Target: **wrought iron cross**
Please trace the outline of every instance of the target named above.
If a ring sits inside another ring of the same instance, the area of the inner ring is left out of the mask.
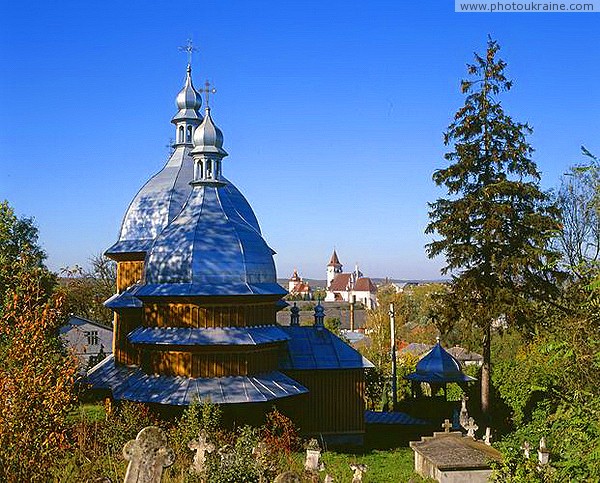
[[[218,91],[210,83],[207,79],[205,85],[201,92],[205,93],[205,106],[209,108],[209,98],[210,94],[214,94]]]
[[[197,48],[193,46],[193,42],[190,38],[189,40],[188,38],[186,46],[179,46],[178,49],[181,52],[186,52],[188,57],[188,64],[191,65],[192,63],[192,59],[193,53],[198,51],[198,49]]]

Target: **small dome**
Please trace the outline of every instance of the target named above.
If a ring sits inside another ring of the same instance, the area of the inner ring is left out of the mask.
[[[198,126],[194,132],[193,139],[194,148],[191,154],[210,153],[219,154],[226,157],[227,153],[222,149],[223,143],[223,133],[214,123],[210,114],[210,108],[207,107],[205,117],[202,123]]]
[[[176,103],[177,107],[181,110],[185,109],[189,109],[197,111],[201,108],[202,102],[201,94],[196,91],[193,85],[191,77],[191,68],[188,64],[187,72],[186,81],[184,86],[178,94],[176,98]]]
[[[406,376],[406,378],[412,380],[420,382],[438,383],[455,382],[467,382],[474,381],[475,379],[463,373],[460,363],[440,345],[439,341],[417,364],[415,372]]]

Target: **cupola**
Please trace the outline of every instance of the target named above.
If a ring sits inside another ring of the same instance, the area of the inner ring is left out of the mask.
[[[217,127],[212,119],[209,107],[206,107],[205,116],[203,122],[196,129],[194,133],[193,140],[194,147],[191,152],[194,159],[194,178],[191,184],[223,184],[222,177],[222,167],[221,165],[222,159],[229,154],[222,148],[223,144],[223,132]]]
[[[201,94],[194,88],[191,75],[191,65],[188,64],[187,69],[186,80],[184,86],[178,94],[176,98],[176,103],[178,111],[171,122],[176,125],[176,146],[182,144],[191,145],[193,137],[194,130],[202,121],[202,117],[198,112],[202,105],[202,101]]]

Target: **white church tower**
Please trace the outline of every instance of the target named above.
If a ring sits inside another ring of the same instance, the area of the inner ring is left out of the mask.
[[[338,274],[342,273],[342,265],[339,261],[335,248],[331,257],[330,261],[327,266],[327,289],[329,289],[333,280]]]

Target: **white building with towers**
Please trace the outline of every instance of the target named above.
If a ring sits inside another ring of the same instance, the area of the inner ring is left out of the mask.
[[[327,266],[327,282],[325,302],[332,302],[339,301],[350,302],[355,301],[363,304],[365,308],[372,309],[377,307],[377,289],[375,285],[369,277],[365,277],[356,264],[354,271],[349,273],[342,273],[343,266],[340,262],[335,248]]]

